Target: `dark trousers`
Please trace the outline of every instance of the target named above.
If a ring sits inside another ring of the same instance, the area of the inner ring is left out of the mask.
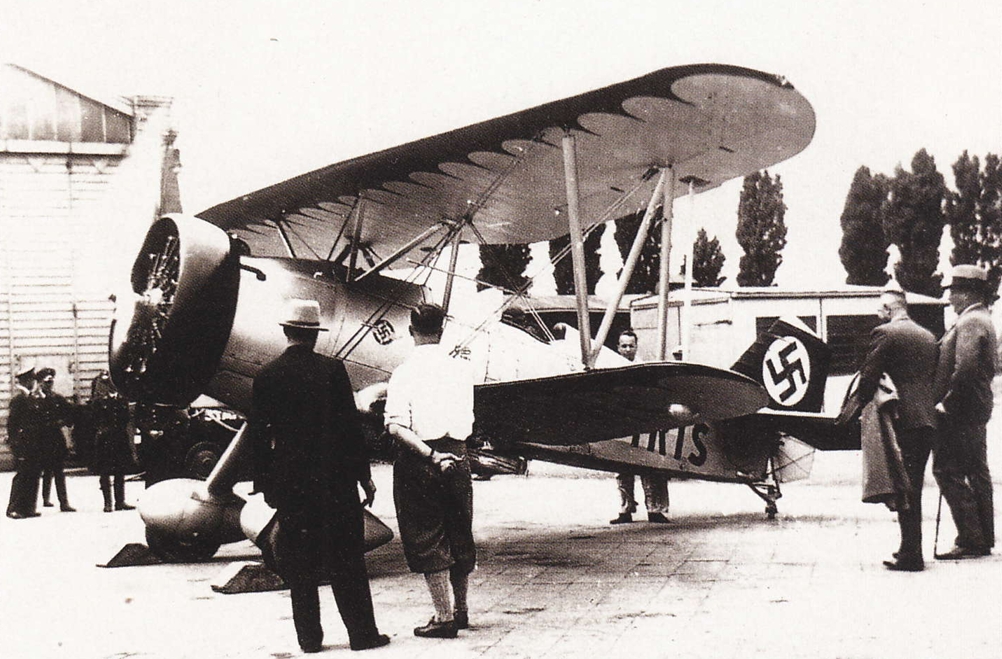
[[[290,588],[294,622],[300,647],[320,646],[323,639],[319,600],[319,585],[329,579],[341,618],[347,630],[351,645],[362,643],[378,636],[364,556],[364,536],[361,507],[356,511],[350,511],[342,518],[326,524],[320,522],[317,518],[279,512],[277,533],[276,562],[281,575]]]
[[[956,546],[979,549],[994,547],[994,530],[993,489],[987,459],[986,425],[966,425],[946,416],[941,427],[938,444],[935,454],[933,472],[953,517],[957,531]]]
[[[12,480],[9,502],[6,513],[17,513],[23,515],[28,515],[37,512],[37,503],[41,465],[35,460],[24,458],[18,458],[15,465],[16,472]]]
[[[100,488],[103,496],[105,508],[111,508],[113,503],[116,507],[120,508],[125,505],[125,479],[123,473],[115,473],[113,474],[100,474],[99,479]],[[114,488],[114,503],[112,499],[112,487]],[[112,477],[114,480],[112,485]]]
[[[55,482],[55,487],[58,501],[60,502],[61,507],[68,507],[69,503],[67,493],[63,459],[59,460],[47,466],[42,475],[42,499],[48,505],[51,501],[51,492],[53,481]]]
[[[922,543],[922,494],[926,467],[934,439],[934,430],[930,428],[918,428],[916,429],[900,429],[896,433],[904,464],[904,468],[910,485],[906,498],[907,505],[898,509],[898,519],[901,536],[901,542],[898,552],[900,560],[923,560]]]

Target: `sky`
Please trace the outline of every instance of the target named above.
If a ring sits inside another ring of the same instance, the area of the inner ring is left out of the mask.
[[[182,158],[181,187],[184,210],[191,213],[315,168],[632,78],[663,67],[708,62],[738,65],[785,76],[812,104],[818,118],[815,138],[804,152],[770,170],[783,178],[789,240],[776,281],[791,287],[835,287],[846,279],[837,255],[841,232],[838,221],[853,174],[860,165],[888,174],[926,147],[952,187],[951,165],[965,149],[981,157],[1002,151],[1002,3],[971,0],[948,2],[773,2],[638,0],[628,3],[587,0],[448,2],[358,1],[295,3],[259,2],[61,2],[0,0],[0,61],[15,62],[84,91],[107,96],[147,94],[172,96]],[[676,202],[676,217],[719,238],[726,257],[724,273],[733,282],[741,252],[734,237],[740,180],[688,201]]]

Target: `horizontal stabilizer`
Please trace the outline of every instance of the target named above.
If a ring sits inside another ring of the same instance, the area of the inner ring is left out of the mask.
[[[835,416],[822,413],[800,412],[790,412],[778,410],[765,409],[749,417],[732,421],[729,425],[739,424],[742,433],[780,433],[797,439],[819,450],[860,450],[860,443],[858,433],[854,436],[835,426]]]
[[[556,445],[581,444],[627,436],[653,429],[668,429],[751,414],[767,403],[767,397],[761,386],[741,374],[704,365],[681,363],[653,363],[590,371],[537,379],[479,385],[475,391],[475,411],[478,431],[488,438]]]

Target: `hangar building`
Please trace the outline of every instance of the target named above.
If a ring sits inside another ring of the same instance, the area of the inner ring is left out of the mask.
[[[107,366],[108,333],[114,305],[109,297],[126,282],[127,273],[146,228],[159,212],[179,211],[176,176],[177,156],[170,116],[171,98],[162,97],[98,98],[14,64],[1,64],[0,69],[0,435],[6,435],[6,416],[16,368],[24,364],[57,369],[56,391],[83,400],[89,399],[91,379]]]

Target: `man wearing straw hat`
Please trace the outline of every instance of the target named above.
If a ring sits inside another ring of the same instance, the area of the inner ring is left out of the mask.
[[[957,559],[990,555],[994,542],[993,490],[987,459],[986,427],[993,410],[992,381],[997,371],[997,343],[995,331],[986,304],[989,298],[986,269],[976,265],[957,265],[952,268],[952,280],[949,286],[949,301],[957,315],[957,321],[941,340],[935,383],[936,407],[941,416],[939,441],[935,454],[933,472],[953,517],[958,534],[953,548],[936,558]]]
[[[281,322],[289,345],[283,354],[263,368],[254,381],[249,431],[254,458],[255,488],[263,493],[268,504],[277,509],[278,526],[275,559],[279,572],[290,588],[294,623],[301,649],[309,654],[321,651],[323,638],[318,593],[319,582],[329,577],[341,618],[346,627],[352,651],[384,646],[390,641],[376,627],[364,555],[363,507],[357,491],[360,484],[365,493],[364,505],[371,505],[375,494],[350,381],[342,362],[314,352],[321,326],[319,304],[313,300],[291,300],[286,321]]]

